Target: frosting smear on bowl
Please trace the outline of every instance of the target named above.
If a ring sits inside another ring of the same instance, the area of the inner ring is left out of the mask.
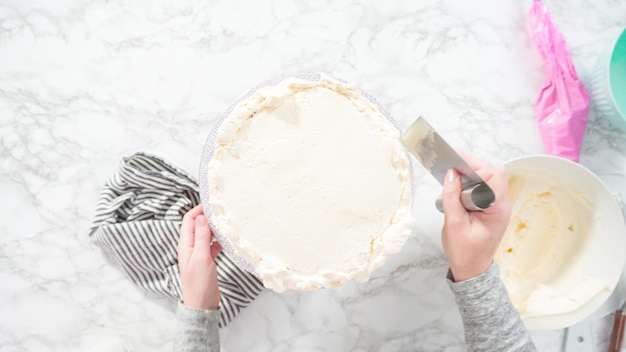
[[[580,248],[585,245],[594,216],[586,194],[574,192],[570,187],[561,187],[558,179],[547,174],[513,173],[508,174],[509,200],[512,207],[512,214],[510,222],[496,255],[496,260],[501,268],[501,276],[509,293],[512,302],[523,318],[570,313],[577,309],[603,291],[610,290],[605,284],[592,278],[586,277],[576,271],[576,261]],[[570,283],[558,282],[567,270]]]
[[[215,150],[208,169],[210,218],[214,230],[229,241],[237,255],[252,264],[266,287],[278,292],[289,289],[304,290],[326,287],[337,287],[350,280],[363,281],[390,256],[398,252],[410,234],[414,220],[411,215],[411,164],[399,138],[399,132],[371,101],[365,97],[353,86],[323,76],[317,81],[289,78],[276,85],[263,87],[237,104],[218,130]]]

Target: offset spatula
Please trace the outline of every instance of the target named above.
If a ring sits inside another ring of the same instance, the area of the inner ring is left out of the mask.
[[[417,158],[424,167],[443,185],[448,169],[453,168],[459,172],[462,178],[462,182],[463,190],[461,194],[461,201],[464,207],[469,211],[476,211],[485,210],[491,207],[495,201],[495,195],[493,191],[487,184],[474,170],[428,123],[423,117],[419,117],[405,132],[401,138],[403,143]],[[440,196],[436,201],[436,206],[439,211],[443,212],[442,200]]]

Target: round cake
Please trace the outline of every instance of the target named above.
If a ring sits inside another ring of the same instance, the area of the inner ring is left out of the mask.
[[[374,103],[353,86],[322,75],[316,80],[288,78],[275,85],[261,87],[235,105],[231,112],[218,128],[213,154],[207,169],[210,222],[218,237],[227,239],[234,254],[251,264],[266,287],[278,292],[290,289],[303,290],[339,286],[350,280],[364,281],[392,255],[399,251],[411,233],[414,220],[411,215],[412,191],[411,163],[399,137],[399,131],[380,111]]]

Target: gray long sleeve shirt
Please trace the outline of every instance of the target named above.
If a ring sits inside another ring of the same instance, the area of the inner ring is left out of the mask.
[[[486,272],[474,278],[460,282],[453,282],[449,273],[448,278],[449,286],[453,292],[463,320],[466,341],[469,351],[488,351],[492,352],[509,351],[537,351],[527,330],[524,326],[518,313],[510,301],[506,290],[499,276],[499,267],[494,263]],[[219,311],[202,310],[186,307],[180,302],[177,309],[177,330],[175,335],[173,351],[180,352],[196,351],[201,352],[216,352],[220,350],[218,329]]]
[[[470,351],[488,351],[492,352],[509,351],[536,351],[536,348],[516,309],[512,305],[504,285],[499,276],[499,266],[494,262],[486,272],[474,278],[460,282],[453,282],[449,272],[448,277],[448,283],[455,296],[456,302],[459,308],[463,322],[466,342]]]
[[[178,352],[217,352],[220,350],[219,343],[219,334],[218,325],[220,317],[219,310],[206,310],[193,308],[186,306],[180,301],[177,308],[177,327],[174,339],[173,347],[173,351]]]

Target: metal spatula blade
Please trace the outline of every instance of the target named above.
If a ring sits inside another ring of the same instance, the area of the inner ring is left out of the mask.
[[[405,132],[401,138],[403,143],[417,158],[424,167],[443,185],[448,169],[453,168],[462,175],[463,189],[461,196],[461,201],[465,208],[470,211],[486,210],[492,206],[495,202],[495,195],[493,191],[487,184],[461,156],[439,135],[423,117],[419,117]],[[443,211],[442,201],[439,197],[436,202],[437,209]]]

